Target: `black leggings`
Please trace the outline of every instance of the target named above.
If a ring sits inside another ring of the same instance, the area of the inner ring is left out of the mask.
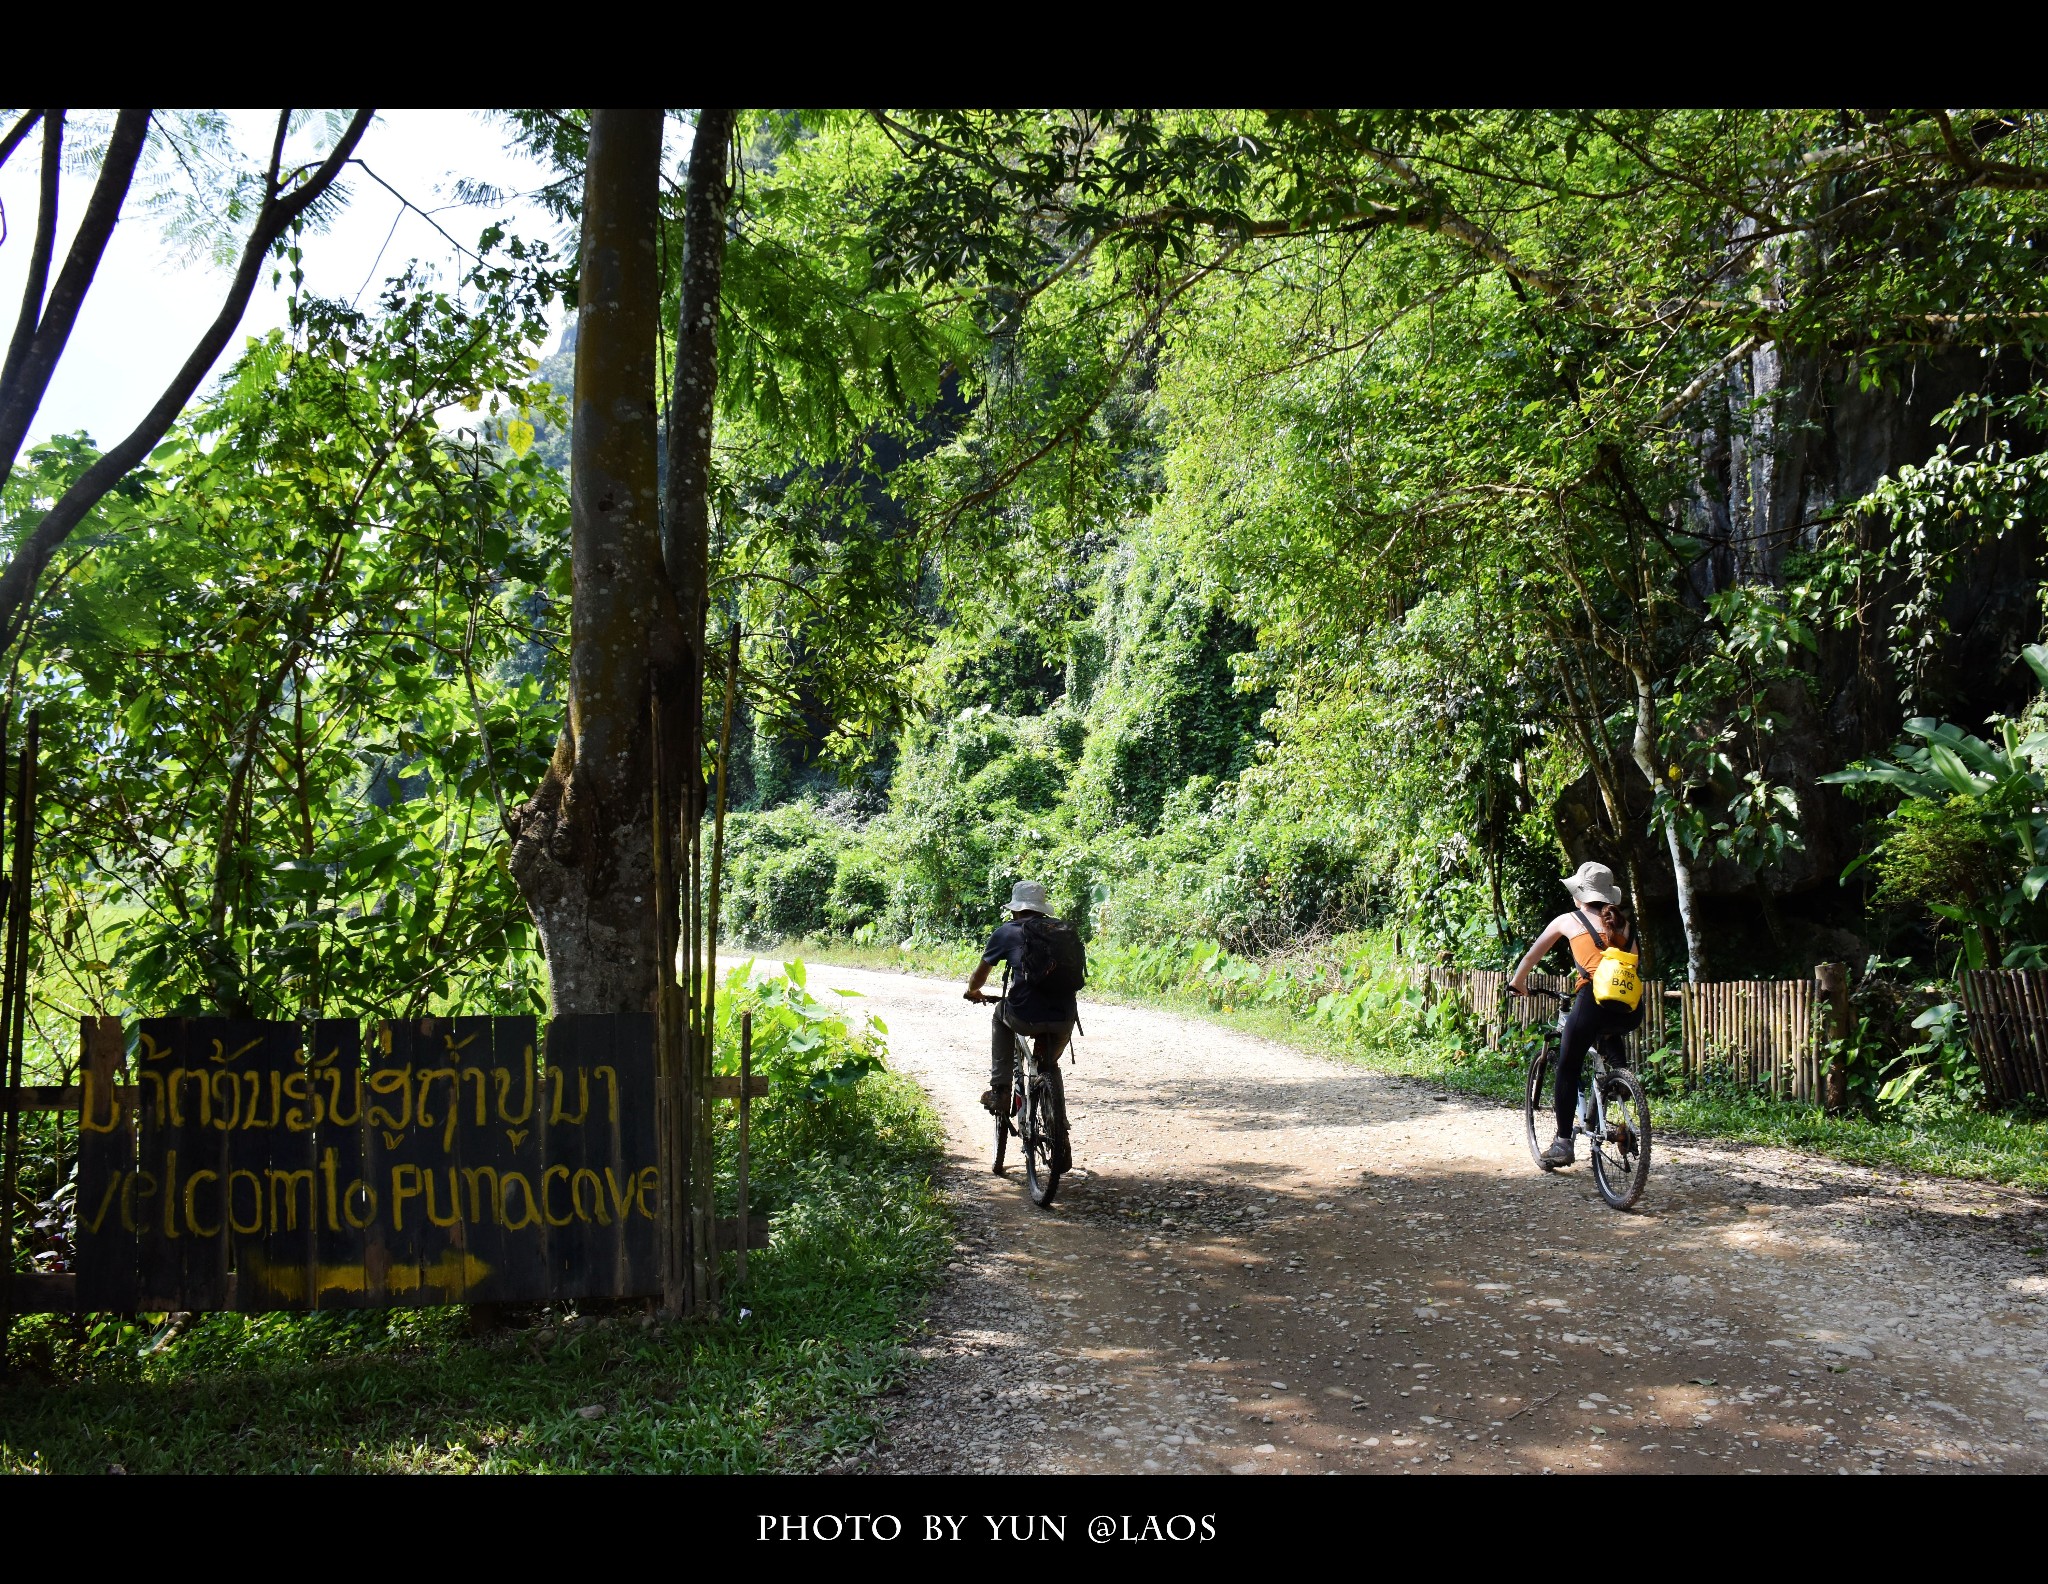
[[[1071,1039],[1073,1023],[1034,1023],[1012,1017],[1005,1002],[997,1004],[993,1015],[991,1035],[991,1088],[998,1106],[1007,1107],[1012,1085],[1016,1033],[1033,1038],[1033,1052],[1042,1068],[1056,1063]]]
[[[1631,1033],[1640,1023],[1643,1015],[1641,1004],[1633,1010],[1617,1003],[1596,1002],[1590,984],[1580,988],[1562,1028],[1560,1056],[1553,1097],[1558,1136],[1570,1138],[1586,1053],[1593,1045]]]

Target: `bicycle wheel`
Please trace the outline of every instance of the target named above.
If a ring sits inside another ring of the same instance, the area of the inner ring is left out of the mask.
[[[1591,1140],[1593,1177],[1603,1200],[1617,1210],[1626,1210],[1638,1200],[1646,1184],[1651,1154],[1651,1125],[1645,1092],[1635,1074],[1624,1068],[1612,1068],[1599,1082],[1605,1117],[1605,1136]]]
[[[1029,1195],[1034,1204],[1045,1208],[1053,1202],[1063,1170],[1066,1126],[1062,1080],[1056,1064],[1045,1067],[1036,1081],[1027,1083],[1024,1112],[1023,1153]]]
[[[1558,1053],[1555,1044],[1546,1042],[1531,1060],[1525,1091],[1525,1135],[1531,1158],[1542,1171],[1554,1170],[1541,1158],[1554,1130],[1551,1109],[1543,1094],[1555,1069]]]

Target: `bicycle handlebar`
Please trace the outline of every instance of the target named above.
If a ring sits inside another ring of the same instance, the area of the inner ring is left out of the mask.
[[[1526,986],[1521,993],[1526,996],[1546,996],[1559,1003],[1572,999],[1561,993],[1544,986]]]

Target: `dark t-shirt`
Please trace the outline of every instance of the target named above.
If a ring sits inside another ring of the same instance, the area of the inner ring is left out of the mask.
[[[1074,993],[1043,987],[1013,986],[1005,998],[1009,1011],[1018,1020],[1031,1023],[1072,1023],[1078,1019]],[[1000,962],[1010,965],[1012,978],[1016,967],[1024,958],[1025,930],[1013,920],[1000,926],[994,933],[982,957],[982,964],[992,967]]]

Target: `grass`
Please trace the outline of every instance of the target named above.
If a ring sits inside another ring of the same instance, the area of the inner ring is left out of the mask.
[[[1648,1073],[1655,1126],[1667,1135],[1794,1148],[1849,1163],[2048,1191],[2048,1118],[2016,1109],[1988,1112],[1931,1098],[1887,1111],[1828,1116],[1818,1108],[1731,1085],[1704,1085],[1686,1089]],[[1349,1028],[1312,1020],[1290,1001],[1236,1000],[1227,981],[1125,972],[1125,957],[1107,953],[1097,955],[1107,970],[1087,994],[1094,999],[1170,1010],[1367,1068],[1519,1106],[1526,1067],[1512,1052],[1484,1050],[1470,1037],[1426,1033],[1396,1018]],[[965,978],[979,955],[971,945],[860,946],[828,939],[804,941],[803,954],[810,960]]]
[[[107,1317],[36,1317],[16,1323],[14,1354],[22,1376],[0,1393],[0,1468],[8,1472],[442,1472],[583,1471],[684,1473],[812,1470],[856,1450],[875,1434],[878,1400],[904,1370],[902,1345],[951,1246],[951,1231],[933,1179],[944,1135],[930,1104],[906,1077],[874,1074],[827,1106],[763,1106],[756,1114],[752,1202],[773,1215],[773,1247],[753,1255],[746,1287],[727,1286],[726,1314],[714,1320],[666,1324],[642,1314],[539,1310],[525,1327],[472,1338],[464,1309],[202,1316],[178,1337],[152,1349],[150,1329]]]

